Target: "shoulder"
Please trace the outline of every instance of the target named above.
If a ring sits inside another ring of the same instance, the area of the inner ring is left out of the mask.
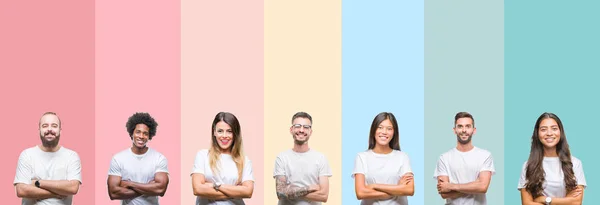
[[[198,151],[196,155],[198,157],[204,156],[208,156],[208,154],[209,150],[207,149],[202,149]]]
[[[119,160],[131,155],[130,147],[126,149],[121,151],[113,155],[113,159],[115,160]]]
[[[24,157],[26,156],[30,156],[34,154],[32,153],[35,153],[39,148],[36,147],[38,146],[33,146],[35,147],[31,147],[23,150],[20,155]]]
[[[370,151],[363,151],[365,152],[361,152],[357,153],[356,158],[365,158],[369,155]]]
[[[251,162],[250,158],[246,155],[245,157],[244,155],[244,162],[247,163],[251,163]]]
[[[582,164],[581,160],[580,160],[577,158],[573,156],[571,156],[571,160],[574,168],[576,166],[581,166]]]
[[[69,156],[78,156],[77,152],[76,152],[73,150],[69,149],[65,147],[62,147],[61,150],[62,153]]]
[[[491,152],[485,149],[483,149],[478,147],[474,147],[475,151],[477,152],[474,152],[478,154],[476,155],[480,155],[491,156]]]
[[[292,150],[291,149],[284,151],[280,152],[277,156],[278,159],[286,158],[288,156],[292,154]]]
[[[456,148],[453,148],[445,152],[440,155],[440,159],[448,157],[457,152]]]
[[[394,150],[393,152],[395,156],[397,156],[404,159],[405,158],[409,158],[408,154],[405,152],[397,150]]]

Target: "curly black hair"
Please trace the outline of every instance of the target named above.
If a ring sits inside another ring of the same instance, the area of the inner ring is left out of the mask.
[[[158,124],[148,113],[144,113],[138,112],[128,118],[126,125],[127,130],[129,134],[130,138],[132,138],[136,125],[141,124],[145,124],[149,129],[149,138],[150,140],[154,137],[156,133],[156,129],[158,125]]]

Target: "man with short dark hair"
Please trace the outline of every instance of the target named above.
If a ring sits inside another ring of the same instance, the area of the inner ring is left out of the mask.
[[[441,155],[438,161],[434,176],[438,182],[437,186],[438,192],[442,198],[446,199],[446,204],[453,205],[487,205],[486,194],[491,178],[495,171],[492,155],[489,151],[473,146],[471,139],[476,132],[475,123],[472,115],[466,112],[458,112],[455,117],[455,125],[453,130],[457,138],[457,143],[456,147]]]
[[[294,145],[293,149],[280,153],[277,157],[273,175],[276,180],[276,190],[280,205],[286,204],[303,205],[317,205],[327,201],[329,190],[329,184],[328,179],[332,174],[326,157],[321,153],[310,149],[308,145],[308,141],[312,133],[312,118],[308,113],[302,112],[298,112],[292,118],[292,124],[290,131],[294,140]]]

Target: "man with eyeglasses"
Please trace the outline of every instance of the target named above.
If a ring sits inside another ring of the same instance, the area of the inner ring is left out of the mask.
[[[312,133],[312,118],[308,113],[302,112],[298,112],[292,118],[292,125],[289,130],[294,140],[294,147],[290,150],[284,151],[277,156],[273,175],[276,180],[276,190],[280,205],[286,204],[303,205],[318,205],[322,202],[326,202],[328,198],[329,188],[328,177],[332,176],[328,161],[322,153],[310,149],[308,145],[308,141]]]
[[[156,134],[157,122],[147,113],[136,113],[127,120],[126,127],[132,143],[130,147],[114,155],[111,161],[107,180],[109,196],[111,200],[122,200],[121,205],[159,205],[158,196],[164,196],[169,182],[167,160],[164,155],[157,151],[148,147],[147,144]]]

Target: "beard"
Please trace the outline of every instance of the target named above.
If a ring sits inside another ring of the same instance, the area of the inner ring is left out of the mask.
[[[457,136],[457,140],[459,143],[464,145],[469,143],[470,141],[471,143],[472,134],[469,134],[465,133],[463,134],[458,134]],[[460,138],[461,135],[466,135],[469,137],[465,140],[462,140],[461,136]]]
[[[40,133],[40,138],[44,147],[50,148],[54,148],[58,145],[60,138],[60,134],[59,132],[57,133],[53,131],[49,130],[43,133]],[[49,135],[51,134],[55,135],[55,139],[50,141],[45,138],[45,136]]]
[[[294,139],[294,143],[297,145],[302,145],[308,142],[309,138],[309,136],[305,136],[307,137],[303,140],[299,140],[296,136],[298,134],[303,135],[305,135],[305,133],[297,133],[296,135],[295,133],[293,137]]]

